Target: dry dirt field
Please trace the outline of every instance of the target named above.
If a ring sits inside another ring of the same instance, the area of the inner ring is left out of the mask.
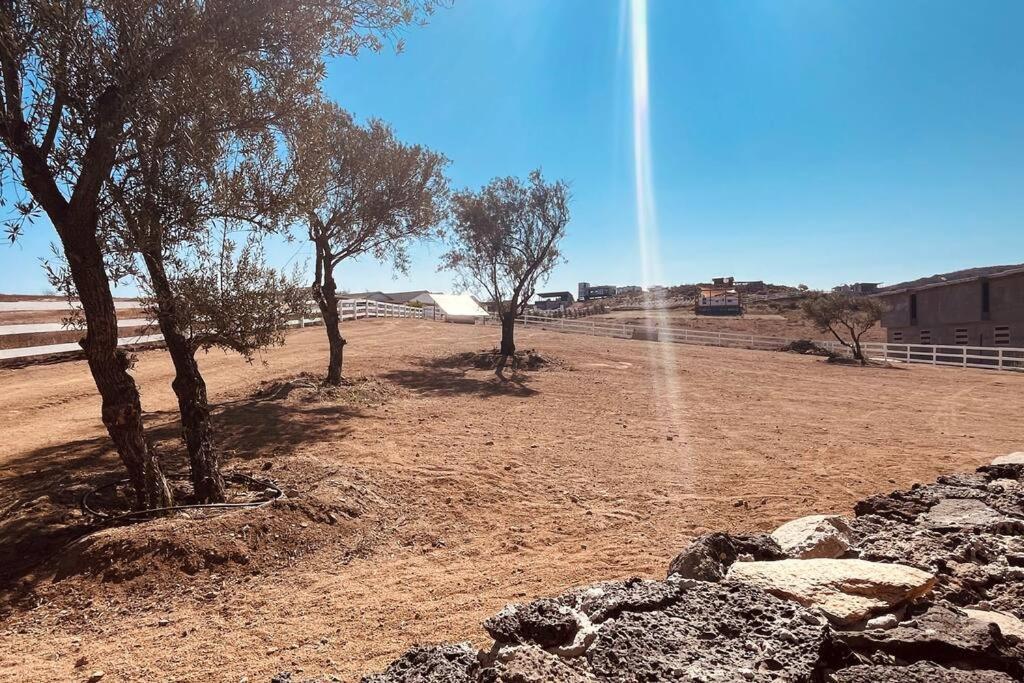
[[[661,311],[618,310],[594,316],[588,319],[600,319],[629,324],[649,326],[664,325],[703,330],[750,334],[758,336],[814,340],[833,339],[829,333],[819,331],[807,322],[798,310],[784,308],[777,311],[763,305],[749,307],[744,316],[697,316],[690,307],[668,309]],[[885,331],[879,324],[865,333],[863,341],[886,341]]]
[[[478,623],[510,601],[534,598],[586,582],[637,575],[662,577],[670,558],[694,535],[710,530],[768,530],[788,518],[814,512],[847,512],[858,498],[972,467],[1024,446],[1024,375],[973,370],[836,366],[801,355],[676,345],[524,331],[518,342],[564,361],[502,385],[487,371],[461,367],[452,354],[490,347],[497,329],[405,320],[371,320],[347,324],[346,374],[370,379],[339,395],[315,395],[260,382],[321,370],[326,343],[319,328],[298,331],[254,366],[218,353],[202,357],[229,469],[272,478],[289,494],[286,503],[202,520],[175,518],[81,535],[87,530],[75,507],[79,493],[120,475],[98,420],[98,400],[83,362],[0,370],[0,681],[85,681],[93,671],[105,671],[104,681],[265,681],[280,670],[349,680],[382,667],[413,643],[465,639],[486,641]],[[160,350],[140,353],[136,369],[149,425],[170,471],[179,461],[169,360]]]

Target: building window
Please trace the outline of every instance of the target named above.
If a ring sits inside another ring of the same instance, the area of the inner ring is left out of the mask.
[[[903,331],[894,331],[892,334],[892,338],[893,342],[903,342]]]
[[[917,325],[917,294],[910,294],[910,325]]]
[[[981,309],[982,319],[985,320],[989,319],[990,311],[990,283],[984,280],[981,284]]]
[[[994,327],[994,344],[1006,346],[1010,345],[1010,328],[1007,326]]]
[[[931,334],[930,330],[920,330],[920,338],[919,340],[921,344],[932,344]]]
[[[955,344],[960,345],[967,345],[969,342],[968,330],[965,328],[956,328],[955,331]]]

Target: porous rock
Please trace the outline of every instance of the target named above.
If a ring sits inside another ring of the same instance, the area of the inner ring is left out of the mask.
[[[616,681],[786,681],[793,683],[812,680],[825,642],[827,627],[815,616],[796,604],[778,599],[754,587],[731,583],[696,582],[681,590],[676,601],[653,611],[623,611],[603,624],[586,655],[592,673],[600,679]]]
[[[1024,530],[1024,520],[1011,518],[994,509],[981,500],[975,499],[941,499],[919,518],[919,523],[927,528],[938,530],[982,529],[998,533],[1009,533]]]
[[[561,658],[535,646],[516,646],[501,650],[498,660],[482,672],[480,680],[486,683],[584,683],[595,680],[592,676],[578,670]]]
[[[788,556],[799,559],[822,558],[837,558],[843,556],[849,548],[852,540],[852,531],[844,518],[836,515],[810,515],[793,520],[782,525],[772,532],[771,537]]]
[[[832,674],[827,680],[831,683],[1012,683],[1013,679],[1004,673],[987,670],[966,670],[945,668],[929,662],[919,662],[906,666],[894,666],[863,664],[843,669]]]
[[[383,673],[366,676],[362,679],[363,683],[470,683],[477,680],[480,669],[477,650],[467,643],[450,645],[422,646],[413,647],[396,660]]]
[[[697,537],[681,552],[670,563],[668,574],[705,581],[719,581],[724,578],[729,567],[741,556],[748,556],[754,560],[773,560],[787,557],[779,546],[770,536],[762,534],[734,536],[726,533],[717,532]]]
[[[511,604],[483,622],[483,626],[496,642],[502,644],[535,644],[545,648],[572,642],[581,625],[573,610],[553,599],[544,598],[527,604]]]
[[[568,591],[557,598],[559,603],[575,609],[593,623],[598,624],[616,617],[624,611],[655,611],[679,600],[682,592],[695,585],[696,581],[670,576],[668,580],[662,581],[634,578],[621,581],[604,582]]]
[[[730,580],[757,586],[775,595],[817,608],[837,624],[848,624],[862,620],[876,613],[889,610],[927,593],[936,581],[932,574],[909,566],[856,560],[821,559],[791,560],[769,562],[746,562],[733,564],[726,577]]]
[[[866,631],[839,631],[833,636],[836,642],[865,657],[877,657],[882,653],[892,656],[899,663],[930,661],[940,664],[963,666],[969,668],[1002,671],[1016,677],[1024,676],[1024,647],[1017,638],[1006,635],[986,621],[972,618],[958,609],[943,605],[933,605],[923,614],[902,623],[894,629]]]
[[[977,621],[984,623],[996,624],[999,628],[1002,634],[1024,641],[1024,621],[1011,614],[1004,612],[992,610],[980,610],[967,608],[963,610],[968,617]]]

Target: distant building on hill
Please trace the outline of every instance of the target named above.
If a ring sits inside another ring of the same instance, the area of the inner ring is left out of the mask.
[[[643,293],[643,287],[635,285],[617,286],[617,295],[634,294],[639,294]]]
[[[537,295],[541,300],[535,302],[533,305],[537,310],[560,310],[570,307],[575,301],[571,292],[565,291],[538,293]]]
[[[1024,264],[1004,266],[981,267],[927,277],[882,288],[875,295],[888,305],[882,319],[889,342],[928,345],[958,345],[1024,347]]]
[[[759,293],[767,290],[764,281],[736,281],[733,276],[726,276],[724,277],[717,277],[712,279],[712,285],[721,288],[734,288],[737,292],[744,293]]]
[[[845,284],[835,287],[831,290],[835,293],[847,294],[857,296],[869,296],[877,293],[881,283],[873,282],[856,282],[858,283]]]
[[[617,287],[612,285],[603,285],[593,286],[586,282],[580,282],[578,285],[578,301],[584,301],[612,297],[616,295],[617,291]]]
[[[742,315],[742,310],[740,294],[734,288],[715,285],[701,286],[695,305],[695,312],[699,315]]]

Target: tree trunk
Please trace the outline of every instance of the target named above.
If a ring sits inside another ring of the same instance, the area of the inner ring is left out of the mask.
[[[140,397],[136,384],[128,371],[130,364],[127,354],[117,347],[118,329],[115,308],[100,249],[95,237],[95,230],[88,226],[58,225],[58,230],[87,323],[86,337],[81,341],[90,370],[102,400],[102,420],[126,468],[135,493],[137,509],[150,509],[169,506],[173,503],[171,491],[161,470],[157,456],[148,446],[145,439]]]
[[[325,327],[329,343],[329,359],[326,380],[327,384],[338,386],[342,381],[343,353],[346,341],[341,334],[336,285],[333,275],[332,257],[326,246],[318,243],[315,281],[313,287],[313,295],[318,305]]]
[[[502,332],[500,348],[500,356],[496,370],[496,374],[500,377],[504,379],[503,371],[510,358],[514,359],[515,349],[514,339],[515,311],[513,306],[512,310],[505,312],[501,314],[501,322]]]
[[[867,365],[866,360],[863,354],[862,347],[858,336],[854,335],[853,337],[854,347],[854,358],[860,361],[860,365]]]
[[[165,272],[161,251],[157,248],[150,251],[144,249],[143,254],[157,302],[157,319],[175,369],[175,378],[171,384],[178,401],[183,437],[189,457],[191,478],[196,499],[204,503],[220,503],[226,500],[225,485],[222,474],[219,454],[215,446],[206,386],[196,361],[192,345],[182,332],[172,288]]]

